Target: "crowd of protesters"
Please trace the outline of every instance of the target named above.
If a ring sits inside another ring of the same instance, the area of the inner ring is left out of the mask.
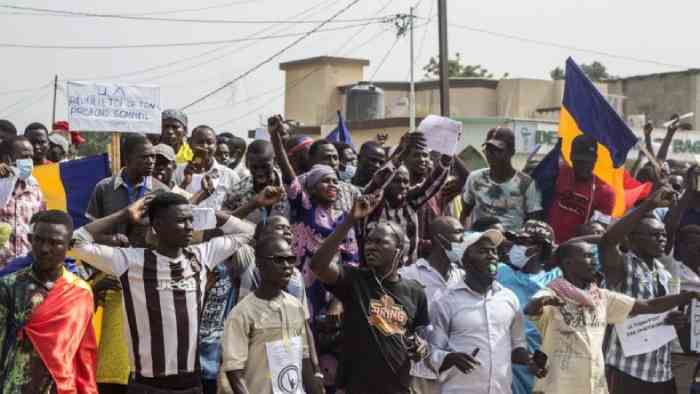
[[[84,215],[90,222],[76,229],[70,214],[49,208],[33,173],[35,167],[70,160],[82,137],[60,121],[51,128],[33,122],[20,134],[10,121],[0,120],[0,186],[8,191],[0,197],[0,393],[184,393],[286,394],[305,393],[389,394],[417,393],[522,394],[653,394],[690,393],[696,381],[698,358],[691,350],[690,303],[700,297],[700,166],[665,159],[678,123],[672,123],[658,155],[642,166],[642,155],[630,172],[653,187],[618,219],[612,217],[616,197],[613,189],[594,174],[598,141],[585,134],[573,139],[570,166],[562,160],[553,195],[543,196],[529,172],[514,167],[515,135],[508,127],[489,130],[482,146],[488,167],[470,171],[460,158],[431,151],[423,132],[407,132],[396,146],[389,146],[384,135],[359,147],[298,134],[280,115],[268,118],[269,140],[247,141],[204,125],[191,128],[185,112],[165,110],[160,134],[123,134],[121,170],[96,184]],[[673,326],[678,337],[647,352],[630,354],[621,344],[620,324],[637,315],[666,313],[663,324]],[[651,155],[650,128],[644,131]]]

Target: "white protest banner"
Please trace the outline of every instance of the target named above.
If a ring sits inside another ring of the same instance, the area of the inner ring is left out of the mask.
[[[692,303],[690,321],[691,321],[690,344],[691,351],[697,352],[700,351],[700,301],[693,299]]]
[[[68,81],[67,86],[68,117],[72,130],[79,131],[108,132],[132,132],[160,134],[161,130],[161,117],[160,90],[159,86],[139,85],[140,86],[108,82],[90,82]]]
[[[626,357],[641,354],[648,353],[657,349],[671,341],[677,337],[675,329],[672,325],[667,325],[663,323],[668,313],[668,312],[660,314],[648,314],[640,315],[629,318],[620,324],[616,324],[615,328],[619,337],[623,352]]]
[[[451,156],[455,154],[457,149],[457,145],[462,133],[463,124],[448,118],[434,115],[429,115],[422,120],[417,129],[417,131],[424,133],[428,148],[431,150],[439,152],[443,154]]]
[[[192,210],[193,215],[193,219],[192,226],[195,231],[200,231],[212,229],[216,228],[216,215],[215,210],[211,208],[193,207]]]

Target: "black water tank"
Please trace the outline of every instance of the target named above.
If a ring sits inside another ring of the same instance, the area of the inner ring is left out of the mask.
[[[348,121],[359,121],[375,119],[383,119],[385,115],[384,98],[384,94],[383,90],[369,83],[361,82],[349,89],[347,93],[347,101],[346,116]]]

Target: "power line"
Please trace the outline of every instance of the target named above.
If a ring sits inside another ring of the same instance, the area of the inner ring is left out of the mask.
[[[374,79],[376,75],[382,67],[398,43],[400,39],[400,35],[399,37],[398,34],[392,45],[385,55],[382,59],[372,75],[370,79],[371,83]]]
[[[182,108],[184,110],[201,102],[243,78],[260,68],[299,43],[315,32],[317,31],[327,23],[343,13],[360,1],[361,0],[353,0],[353,1],[326,20],[304,35],[262,61],[252,68],[232,80],[197,99]]]
[[[265,102],[252,110],[221,123],[216,127],[218,128],[245,118],[264,108],[273,102],[284,96],[285,92],[284,91],[285,87],[283,87],[279,90],[283,92]],[[367,40],[352,48],[345,53],[351,53],[365,46],[379,37],[391,29],[391,26],[381,30],[372,36]],[[309,77],[323,68],[323,65],[315,68],[298,80],[289,86],[290,90],[301,84],[305,80]],[[343,44],[336,52],[340,52],[349,42]]]
[[[215,9],[226,8],[234,5],[247,4],[251,3],[258,2],[258,0],[239,0],[236,1],[219,4],[197,8],[184,9],[180,9],[164,11],[156,11],[141,13],[131,14],[133,13],[123,14],[124,15],[136,15],[140,16],[159,15],[164,15],[182,13],[203,11]]]
[[[219,47],[207,50],[191,56],[189,56],[172,61],[145,68],[123,73],[87,78],[65,78],[69,80],[104,80],[123,79],[123,78],[147,73],[164,68],[166,68],[195,59],[201,58],[215,53],[227,47],[229,45],[224,45]],[[300,17],[308,14],[311,15],[315,14],[318,8],[320,8],[335,0],[323,0],[292,16],[293,17]],[[268,26],[249,35],[245,38],[253,38],[271,29],[276,26]],[[237,46],[224,53],[227,54],[239,50],[247,48],[248,46],[239,47]],[[275,34],[289,29],[289,25],[280,29],[276,29]],[[218,57],[210,61],[218,60],[223,57]],[[204,63],[199,63],[199,65]]]
[[[449,23],[450,26],[470,31],[526,43],[557,48],[566,50],[593,54],[606,57],[642,63],[652,64],[667,67],[683,69],[691,69],[696,67],[691,66],[667,63],[651,59],[647,59],[615,54],[613,53],[561,44],[553,42],[528,38],[506,33],[497,32],[460,24]]]
[[[5,112],[6,111],[12,108],[25,103],[33,100],[36,97],[33,95],[28,95],[19,100],[16,101],[11,104],[0,109],[0,114],[4,114]],[[51,83],[44,85],[43,89],[47,89],[50,84]]]
[[[12,90],[0,91],[0,96],[16,94],[23,93],[31,92],[40,90],[50,85],[50,83],[48,83],[41,86],[30,88],[16,89]]]
[[[241,19],[236,20],[214,19],[173,18],[152,17],[126,14],[109,14],[71,11],[65,10],[49,9],[0,4],[0,8],[4,8],[27,11],[40,12],[26,15],[80,17],[95,18],[120,19],[136,21],[155,22],[193,23],[214,24],[315,24],[323,22],[322,20],[263,20]],[[368,19],[338,19],[329,23],[351,23],[365,21]],[[372,20],[380,20],[387,17],[373,17]]]
[[[48,98],[52,92],[51,90],[46,90],[42,95],[28,103],[29,104],[19,109],[16,109],[13,111],[2,116],[8,118],[17,114],[25,111]]]
[[[341,27],[322,29],[314,29],[304,32],[292,33],[275,35],[261,36],[253,38],[241,38],[225,40],[203,41],[196,42],[162,43],[115,45],[107,45],[103,46],[95,45],[48,45],[26,44],[0,43],[0,47],[10,48],[33,49],[51,49],[74,50],[102,50],[125,49],[166,48],[227,44],[250,41],[266,40],[299,36],[306,37],[312,33],[321,32],[340,31],[370,24],[384,23],[381,21],[372,21],[360,24],[341,26]]]

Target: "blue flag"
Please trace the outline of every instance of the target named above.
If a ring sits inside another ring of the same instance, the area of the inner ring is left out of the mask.
[[[351,137],[350,133],[340,111],[337,111],[338,123],[337,127],[334,130],[330,132],[326,139],[327,140],[335,142],[341,142],[349,145],[354,147]]]

